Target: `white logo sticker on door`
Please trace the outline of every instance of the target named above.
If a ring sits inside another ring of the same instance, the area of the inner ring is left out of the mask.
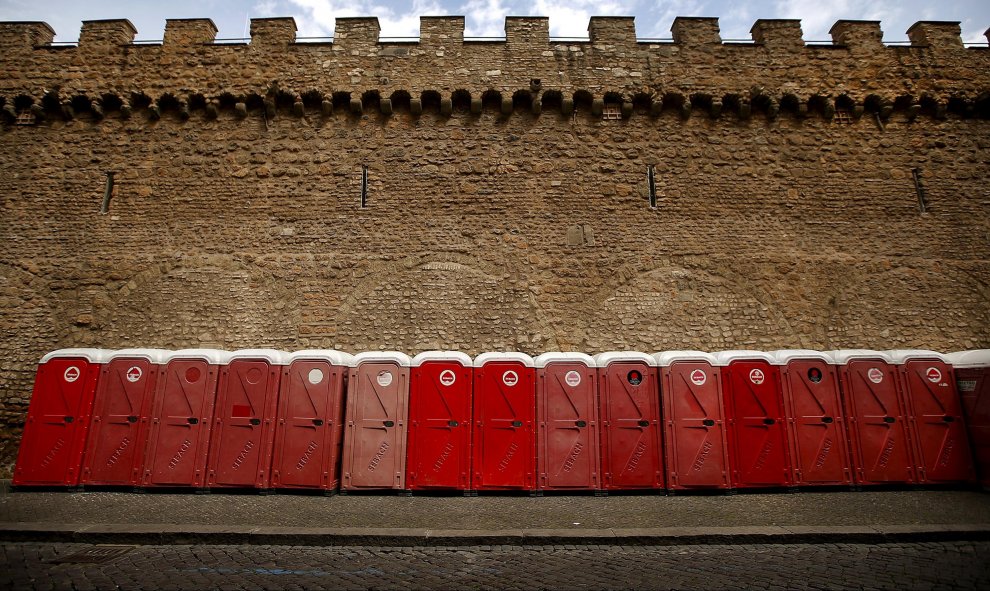
[[[76,381],[80,377],[81,373],[78,367],[74,366],[70,366],[65,370],[64,375],[65,380],[70,383]]]
[[[439,380],[442,385],[446,387],[452,386],[456,382],[456,377],[455,373],[451,370],[447,369],[447,370],[442,371],[439,377]]]
[[[938,383],[942,378],[942,374],[938,369],[934,367],[929,367],[926,373],[926,376],[929,381],[933,383]]]
[[[700,386],[705,384],[707,380],[707,376],[705,372],[699,369],[695,369],[690,375],[690,378],[693,384]]]
[[[308,380],[311,384],[315,385],[320,383],[323,381],[324,375],[323,371],[318,368],[312,368],[308,374]]]
[[[392,373],[386,370],[383,370],[377,374],[377,382],[380,386],[385,387],[389,386],[392,383],[393,379]]]
[[[510,370],[503,373],[502,380],[505,385],[511,387],[515,386],[518,382],[518,376],[516,372]]]
[[[127,370],[126,375],[127,380],[132,383],[136,382],[141,379],[142,374],[142,370],[136,366],[132,366]]]
[[[880,369],[876,368],[870,368],[867,373],[868,378],[875,384],[879,384],[883,381],[884,375]]]
[[[749,374],[749,378],[752,383],[758,385],[762,384],[765,380],[765,375],[763,371],[755,367]]]
[[[581,382],[581,377],[578,371],[570,370],[565,375],[565,383],[569,386],[574,387],[578,386]]]

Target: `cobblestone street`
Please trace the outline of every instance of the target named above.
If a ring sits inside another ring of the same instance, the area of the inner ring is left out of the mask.
[[[78,544],[4,543],[0,579],[4,588],[17,589],[255,589],[435,589],[464,588],[495,589],[575,589],[626,588],[649,589],[760,589],[883,588],[887,589],[978,588],[990,587],[990,542],[949,542],[945,543],[736,545],[713,546],[612,546],[330,547],[233,545],[207,545],[133,546],[102,564],[62,562],[76,554],[104,550],[99,546]]]

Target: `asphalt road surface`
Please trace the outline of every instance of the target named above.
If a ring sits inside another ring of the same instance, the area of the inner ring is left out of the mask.
[[[479,546],[453,547],[334,547],[234,545],[99,546],[63,543],[3,543],[0,561],[0,587],[12,589],[79,590],[104,589],[210,589],[233,590],[283,589],[800,589],[971,589],[990,588],[990,542],[934,542],[930,543],[641,546]]]

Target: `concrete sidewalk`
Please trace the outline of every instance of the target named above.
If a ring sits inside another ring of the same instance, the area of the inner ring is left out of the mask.
[[[356,495],[329,497],[294,494],[196,494],[109,492],[11,492],[5,482],[0,495],[0,539],[105,543],[227,543],[350,545],[605,544],[775,543],[820,541],[849,542],[990,539],[990,494],[973,491],[880,491],[671,496],[641,495],[527,497],[523,496],[434,496]]]

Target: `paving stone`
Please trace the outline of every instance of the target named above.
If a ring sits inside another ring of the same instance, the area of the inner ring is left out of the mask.
[[[46,562],[39,557],[77,549],[57,544],[5,543],[3,567],[12,586],[37,589],[112,587],[126,588],[205,587],[224,589],[253,589],[277,587],[358,589],[381,588],[427,589],[431,588],[566,589],[578,588],[707,589],[711,588],[782,589],[807,588],[918,588],[943,587],[977,588],[990,586],[990,542],[925,544],[877,544],[862,548],[847,544],[811,544],[720,546],[548,546],[526,547],[508,545],[463,547],[454,552],[444,548],[412,547],[393,549],[370,547],[341,548],[302,546],[227,546],[206,548],[191,546],[140,546],[108,565],[73,565],[69,570]],[[852,549],[863,558],[846,566],[840,559]],[[216,551],[230,558],[221,566],[209,557]]]

